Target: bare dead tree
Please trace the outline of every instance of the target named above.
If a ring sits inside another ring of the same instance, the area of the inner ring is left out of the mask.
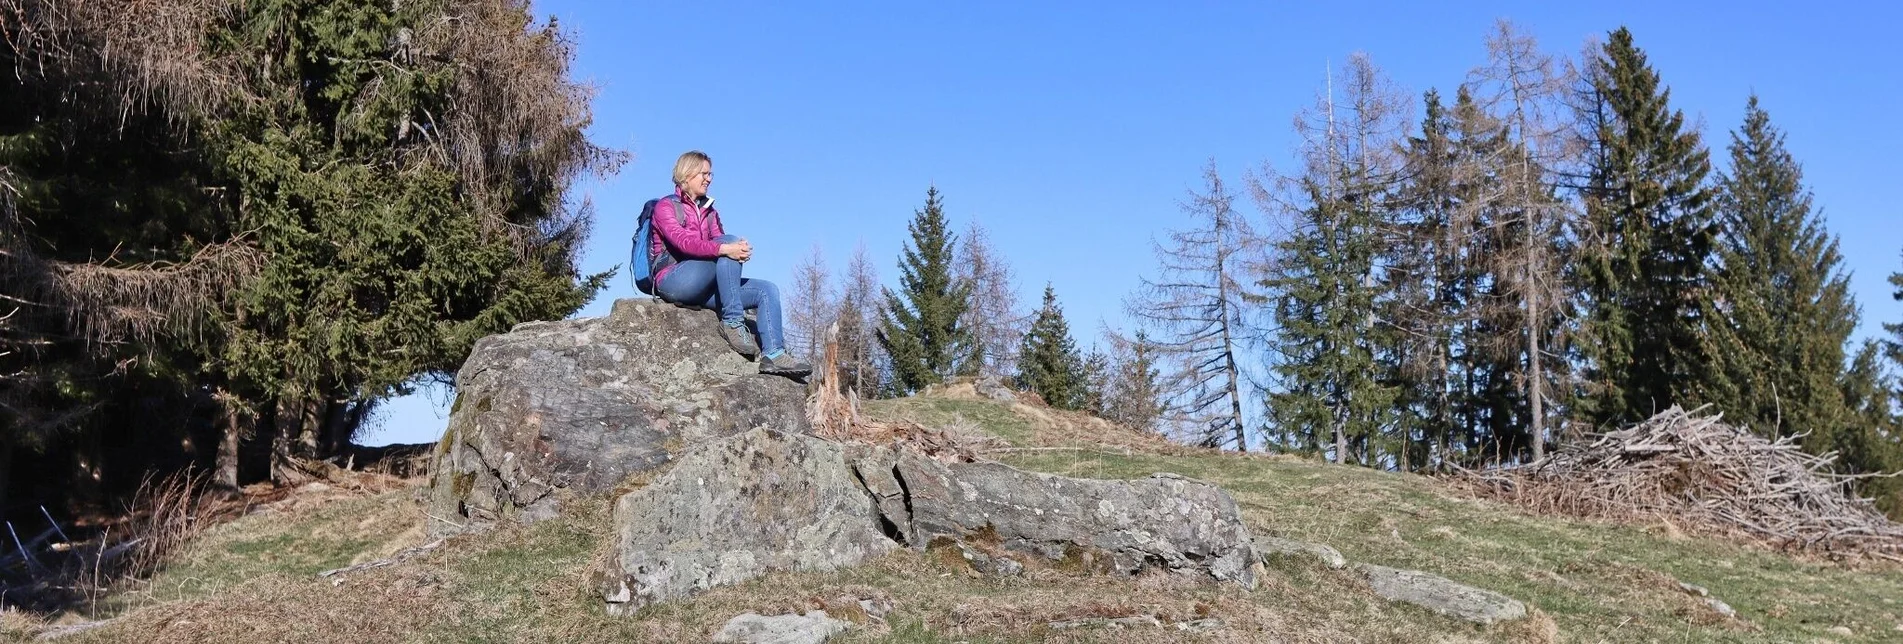
[[[889,364],[875,333],[882,314],[883,297],[877,271],[864,246],[860,243],[851,259],[839,290],[837,321],[838,325],[838,357],[841,373],[839,380],[842,386],[851,388],[862,399],[876,398],[884,393]]]
[[[1179,439],[1212,446],[1233,443],[1238,451],[1248,450],[1242,411],[1241,374],[1236,353],[1244,337],[1243,329],[1250,291],[1241,279],[1246,256],[1254,250],[1255,238],[1248,220],[1233,208],[1233,196],[1227,191],[1212,159],[1203,169],[1205,188],[1180,205],[1185,215],[1183,227],[1167,233],[1167,243],[1153,243],[1158,267],[1125,302],[1126,311],[1147,331],[1166,373],[1163,380],[1164,422]]]
[[[822,248],[816,244],[794,268],[792,301],[788,302],[787,329],[788,345],[801,355],[815,360],[824,351],[826,330],[832,325],[839,313],[839,303],[834,295]]]
[[[986,229],[975,218],[970,224],[959,248],[960,260],[957,264],[955,278],[971,284],[969,305],[960,324],[971,331],[975,346],[974,375],[999,376],[1015,373],[1016,348],[1025,331],[1030,316],[1017,308],[1018,297],[1010,264],[992,248]]]
[[[1487,42],[1489,63],[1471,72],[1470,79],[1481,99],[1508,130],[1501,155],[1508,161],[1502,180],[1514,215],[1497,218],[1495,226],[1517,228],[1520,235],[1499,234],[1503,252],[1495,254],[1493,270],[1509,297],[1517,299],[1523,345],[1524,372],[1519,380],[1528,399],[1532,458],[1538,462],[1545,454],[1549,375],[1542,363],[1549,349],[1544,343],[1552,328],[1546,325],[1566,298],[1557,244],[1563,237],[1571,206],[1554,195],[1559,180],[1551,172],[1568,160],[1567,122],[1559,117],[1565,94],[1574,83],[1570,70],[1539,49],[1536,39],[1501,19]]]

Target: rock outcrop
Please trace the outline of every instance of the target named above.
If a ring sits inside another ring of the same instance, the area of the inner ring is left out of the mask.
[[[900,547],[954,546],[986,574],[1013,575],[1023,571],[1021,560],[1083,572],[1127,574],[1158,570],[1255,587],[1259,567],[1234,499],[1214,486],[1165,473],[1134,481],[1088,480],[1025,472],[997,463],[942,463],[921,455],[865,446],[847,446],[808,436],[758,430],[691,450],[655,481],[618,499],[614,510],[615,551],[604,573],[601,590],[611,612],[626,613],[650,603],[688,597],[703,590],[782,570],[829,570],[853,564]],[[968,541],[1015,555],[990,556],[963,544]]]
[[[428,525],[433,536],[451,534],[499,520],[529,521],[554,515],[565,490],[587,494],[607,491],[631,475],[658,468],[693,446],[760,427],[791,433],[811,433],[804,415],[804,386],[786,379],[758,374],[756,366],[729,349],[718,333],[718,316],[712,311],[684,309],[653,300],[618,300],[608,317],[522,324],[508,333],[482,339],[458,373],[458,395],[446,433],[434,454]]]
[[[920,455],[869,448],[853,465],[876,501],[887,533],[915,549],[942,538],[962,540],[977,534],[1007,550],[1097,571],[1133,574],[1153,568],[1256,587],[1258,567],[1250,536],[1234,498],[1216,486],[1168,473],[1128,481],[1080,479],[1023,471],[998,463],[942,463]]]
[[[612,613],[625,613],[654,602],[682,598],[713,587],[734,583],[777,570],[825,571],[854,564],[899,547],[880,531],[876,511],[847,462],[843,445],[807,436],[787,434],[760,429],[691,451],[653,482],[618,499],[613,514],[615,545],[602,591]]]
[[[802,384],[760,374],[721,340],[715,314],[648,301],[621,300],[608,317],[528,324],[480,341],[458,375],[458,400],[433,462],[428,525],[433,536],[444,536],[498,521],[530,521],[554,515],[565,497],[623,489],[613,508],[612,554],[596,580],[611,612],[621,613],[780,570],[823,571],[849,566],[902,547],[956,546],[967,561],[988,575],[1018,575],[1033,566],[1125,576],[1154,570],[1255,587],[1260,565],[1234,499],[1215,486],[1166,473],[1131,481],[1089,480],[1026,472],[993,462],[942,462],[920,453],[811,437]]]

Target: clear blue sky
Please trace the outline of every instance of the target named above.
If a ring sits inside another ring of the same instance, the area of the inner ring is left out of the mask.
[[[1903,267],[1903,209],[1895,188],[1903,178],[1903,36],[1903,9],[1875,2],[1732,2],[1717,11],[1702,3],[1405,3],[841,2],[816,11],[799,2],[595,2],[537,1],[534,11],[554,18],[578,41],[574,77],[597,87],[592,138],[635,155],[616,177],[580,187],[599,213],[582,269],[592,273],[625,262],[633,219],[643,201],[669,191],[671,162],[685,149],[705,149],[715,160],[714,193],[730,230],[749,236],[756,250],[748,274],[790,284],[791,267],[817,243],[837,271],[861,242],[891,284],[907,221],[936,184],[958,229],[977,218],[1015,270],[1026,307],[1052,282],[1083,345],[1091,344],[1101,323],[1122,324],[1120,301],[1152,264],[1149,240],[1179,221],[1178,203],[1209,158],[1238,189],[1244,169],[1292,165],[1291,119],[1321,88],[1325,68],[1363,50],[1412,96],[1433,87],[1449,94],[1485,56],[1484,41],[1497,18],[1511,18],[1555,55],[1576,56],[1586,40],[1627,25],[1671,90],[1673,103],[1702,129],[1717,165],[1753,91],[1783,131],[1841,245],[1863,313],[1862,338],[1903,317],[1883,279]],[[445,391],[389,403],[369,443],[434,441],[446,424]],[[633,292],[624,276],[577,315],[599,315]]]

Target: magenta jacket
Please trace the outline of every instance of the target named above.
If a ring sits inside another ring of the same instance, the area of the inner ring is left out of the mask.
[[[664,252],[670,253],[677,262],[693,259],[711,260],[718,259],[720,244],[714,240],[724,234],[718,213],[713,207],[713,199],[705,197],[700,205],[691,203],[677,190],[675,194],[681,201],[663,199],[656,203],[652,217],[652,225],[657,233],[649,254],[654,257]],[[678,263],[667,266],[654,276],[654,283],[658,284]],[[676,211],[677,206],[686,208],[685,217],[681,217]]]

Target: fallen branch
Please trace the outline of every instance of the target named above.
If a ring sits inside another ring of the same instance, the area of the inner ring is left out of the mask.
[[[347,567],[323,571],[317,575],[321,578],[330,578],[333,585],[338,585],[344,582],[344,576],[358,572],[395,565],[440,547],[446,540],[439,539],[423,545],[402,550],[387,558],[353,565]]]

